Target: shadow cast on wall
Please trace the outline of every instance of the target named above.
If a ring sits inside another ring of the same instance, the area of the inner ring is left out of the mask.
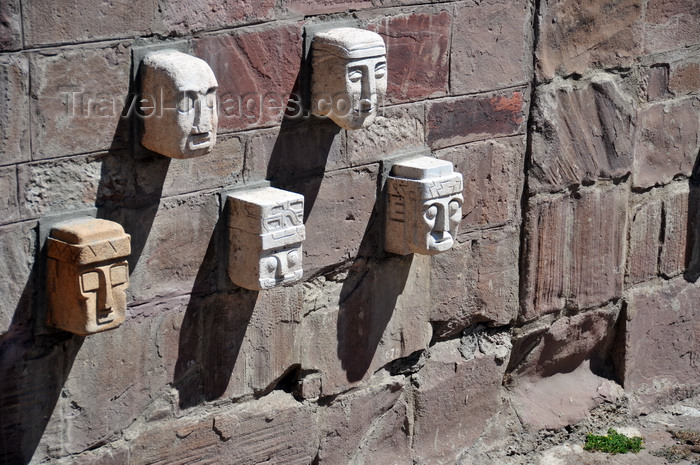
[[[689,282],[696,282],[700,275],[700,231],[698,219],[700,214],[700,151],[696,157],[692,174],[688,181],[689,187],[688,210],[687,214],[686,235],[685,264],[684,278]]]

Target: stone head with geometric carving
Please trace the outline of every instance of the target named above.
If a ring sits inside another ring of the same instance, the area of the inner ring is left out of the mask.
[[[59,223],[53,227],[46,242],[47,264],[48,324],[55,327],[80,335],[87,335],[115,328],[125,320],[126,310],[126,290],[129,283],[129,268],[126,259],[130,253],[130,237],[118,223],[101,219],[85,218]]]
[[[218,84],[213,72],[205,61],[178,51],[169,49],[148,53],[141,62],[142,84],[142,97],[149,108],[148,112],[142,109],[143,126],[142,145],[148,149],[166,156],[179,159],[197,157],[210,153],[216,142],[218,115],[216,92]]]
[[[311,96],[312,114],[331,118],[341,128],[353,130],[370,126],[374,121],[387,89],[387,75],[386,48],[382,37],[373,32],[355,28],[342,27],[316,34],[312,42],[312,69]]]
[[[262,290],[293,283],[301,279],[303,273],[302,264],[302,243],[305,239],[305,228],[303,223],[304,197],[299,194],[271,187],[261,187],[228,194],[229,220],[229,256],[228,273],[231,280],[238,286],[253,290]]]
[[[387,180],[388,201],[386,223],[385,249],[390,252],[403,255],[414,253],[426,255],[432,255],[444,252],[452,248],[461,218],[463,200],[462,189],[462,174],[453,171],[452,163],[431,157],[421,156],[402,161],[393,165],[391,173]]]

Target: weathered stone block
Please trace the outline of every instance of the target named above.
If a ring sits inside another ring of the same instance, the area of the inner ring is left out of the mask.
[[[572,84],[543,86],[538,87],[536,92],[534,118],[537,128],[533,133],[532,148],[533,167],[529,172],[529,189],[534,192],[561,190],[573,184],[595,181],[599,178],[619,178],[630,172],[632,167],[632,141],[635,130],[635,116],[632,110],[632,103],[619,88],[617,82],[609,78],[602,78],[596,81]]]
[[[37,237],[34,223],[25,222],[11,225],[0,227],[0,253],[4,259],[0,261],[0,272],[4,279],[0,281],[0,294],[4,296],[0,301],[0,339],[9,328],[22,326],[32,315],[30,309],[34,286],[32,272],[34,264]]]
[[[505,136],[524,133],[528,110],[528,103],[525,96],[525,89],[513,91],[501,92],[492,96],[479,95],[441,100],[428,103],[426,110],[426,136],[427,142],[433,149],[499,136]]]
[[[698,338],[700,328],[697,303],[700,296],[700,291],[693,283],[687,283],[682,277],[653,287],[635,289],[630,293],[626,315],[627,319],[624,329],[624,357],[620,361],[619,374],[623,381],[625,389],[638,393],[638,409],[649,410],[656,400],[670,393],[674,388],[684,384],[697,386],[697,381],[700,377],[700,368],[695,361],[695,355],[700,349]]]
[[[520,224],[520,204],[523,185],[523,162],[525,154],[525,136],[520,136],[473,143],[442,150],[433,153],[439,158],[452,161],[456,171],[462,173],[464,180],[462,219],[460,229],[463,233],[479,228]]]
[[[485,335],[474,335],[464,340],[464,344],[458,340],[438,343],[431,348],[425,366],[411,378],[415,386],[415,417],[413,443],[414,454],[419,463],[429,464],[456,463],[456,458],[462,450],[470,446],[482,434],[488,420],[501,409],[501,387],[510,348],[508,338],[491,339]]]
[[[266,25],[242,29],[234,33],[208,36],[194,40],[193,44],[196,55],[210,64],[219,82],[218,94],[220,102],[219,127],[222,132],[234,130],[273,125],[281,122],[291,93],[295,91],[295,86],[302,56],[302,29],[300,23],[276,23],[272,25]]]
[[[167,31],[183,34],[194,31],[226,28],[236,25],[261,22],[272,18],[275,4],[275,0],[265,0],[253,2],[248,2],[241,0],[234,0],[195,2],[188,0],[173,0],[161,5],[164,25]]]
[[[468,327],[480,322],[484,322],[496,326],[507,325],[515,319],[519,307],[518,268],[519,234],[517,229],[484,233],[478,238],[464,237],[462,243],[457,244],[451,253],[433,257],[431,261],[431,314],[430,319],[433,326],[433,338],[444,338],[453,336]]]
[[[674,65],[671,70],[669,82],[669,90],[675,94],[673,95],[680,95],[692,93],[697,93],[700,89],[700,63],[691,61],[686,61]]]
[[[281,5],[282,9],[285,10],[295,16],[300,15],[307,16],[349,11],[356,10],[361,10],[372,6],[372,1],[368,0],[282,0]]]
[[[30,135],[29,118],[29,67],[26,56],[10,54],[0,57],[0,89],[2,93],[3,105],[0,109],[0,125],[3,129],[0,139],[0,165],[25,161],[30,159],[30,152],[29,139]]]
[[[116,45],[84,46],[79,48],[33,52],[30,56],[31,75],[32,147],[34,159],[52,158],[65,155],[126,147],[128,132],[128,120],[121,118],[122,111],[126,112],[130,75],[130,55],[128,47],[123,44]]]
[[[690,260],[692,242],[690,235],[693,229],[689,223],[689,199],[690,193],[687,185],[684,181],[682,184],[673,185],[663,203],[664,219],[663,243],[661,249],[659,263],[659,271],[665,277],[673,277],[685,271]]]
[[[643,77],[642,86],[646,94],[646,101],[654,101],[666,98],[669,93],[669,66],[665,64],[653,66],[647,69]]]
[[[692,98],[683,100],[656,104],[640,112],[638,134],[634,152],[634,175],[633,180],[635,187],[647,188],[656,185],[668,184],[677,175],[683,175],[687,177],[691,175],[695,159],[700,149],[700,120],[697,116],[700,112],[700,98]]]
[[[19,211],[17,193],[17,170],[15,164],[7,167],[0,167],[0,223],[9,223],[19,219]]]
[[[694,45],[700,43],[700,11],[695,3],[682,0],[651,0],[646,6],[644,30],[644,53],[656,53]]]
[[[448,89],[450,37],[452,25],[452,15],[446,10],[418,10],[409,14],[385,17],[371,22],[369,27],[383,36],[386,42],[389,77],[387,89],[387,98],[392,102],[405,102],[446,95]]]
[[[136,35],[149,35],[160,30],[158,18],[158,0],[145,0],[137,4],[124,0],[112,1],[95,5],[89,1],[77,0],[69,3],[51,4],[36,1],[24,6],[24,30],[26,45],[31,46],[63,43],[77,41],[94,41],[101,39],[130,37]]]
[[[574,73],[581,74],[589,67],[629,67],[642,50],[642,42],[640,20],[643,12],[641,4],[635,0],[596,0],[583,5],[574,0],[558,1],[548,0],[542,3],[539,37],[537,51],[537,71],[543,79],[551,79],[556,74],[566,76]]]
[[[452,41],[459,46],[453,47],[450,63],[451,79],[450,88],[452,93],[468,93],[496,89],[525,83],[531,81],[532,69],[532,4],[523,0],[516,1],[492,0],[488,2],[458,4],[456,8]]]
[[[22,36],[21,7],[20,0],[9,0],[4,2],[0,7],[0,50],[15,50],[22,48]]]
[[[627,266],[627,284],[634,285],[656,277],[658,270],[658,259],[662,219],[662,204],[660,200],[650,199],[636,206],[630,213],[629,254]]]
[[[320,412],[321,440],[318,455],[318,464],[361,463],[374,464],[411,463],[409,431],[405,424],[409,421],[407,402],[402,377],[387,377],[364,389],[352,391],[335,398],[332,402]]]

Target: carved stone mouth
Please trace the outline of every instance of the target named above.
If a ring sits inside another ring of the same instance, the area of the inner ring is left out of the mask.
[[[211,132],[207,132],[203,133],[194,133],[189,136],[189,146],[190,150],[200,150],[211,146]]]
[[[360,114],[369,114],[374,112],[376,108],[375,106],[372,107],[368,109],[359,109],[355,111],[355,113]]]

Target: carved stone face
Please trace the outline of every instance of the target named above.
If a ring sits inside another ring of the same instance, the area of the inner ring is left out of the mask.
[[[370,126],[374,121],[378,108],[387,90],[387,70],[385,45],[380,36],[374,32],[351,28],[339,28],[316,35],[312,43],[313,54],[312,97],[312,111],[315,115],[328,117],[343,128],[352,130]]]
[[[142,110],[144,121],[144,132],[142,138],[142,145],[152,151],[174,158],[189,158],[201,156],[211,152],[216,142],[218,119],[216,91],[218,84],[211,68],[201,59],[173,50],[165,50],[147,54],[142,63]]]
[[[305,229],[303,224],[304,200],[303,195],[269,187],[244,191],[229,195],[228,202],[230,210],[229,227],[230,250],[229,255],[229,276],[234,283],[247,289],[260,290],[293,283],[301,279],[303,273],[302,264],[302,243],[305,238]]]
[[[53,228],[47,242],[47,282],[49,302],[49,324],[77,334],[86,335],[117,327],[124,321],[126,309],[126,291],[129,283],[128,263],[123,259],[130,254],[130,236],[125,233],[119,224],[104,220],[91,218],[62,223]]]
[[[388,251],[404,255],[410,253],[432,255],[444,252],[452,248],[461,220],[463,199],[461,174],[452,172],[452,163],[428,157],[419,157],[395,164],[392,172],[397,176],[390,176],[387,181],[388,193],[388,209],[385,247]]]

